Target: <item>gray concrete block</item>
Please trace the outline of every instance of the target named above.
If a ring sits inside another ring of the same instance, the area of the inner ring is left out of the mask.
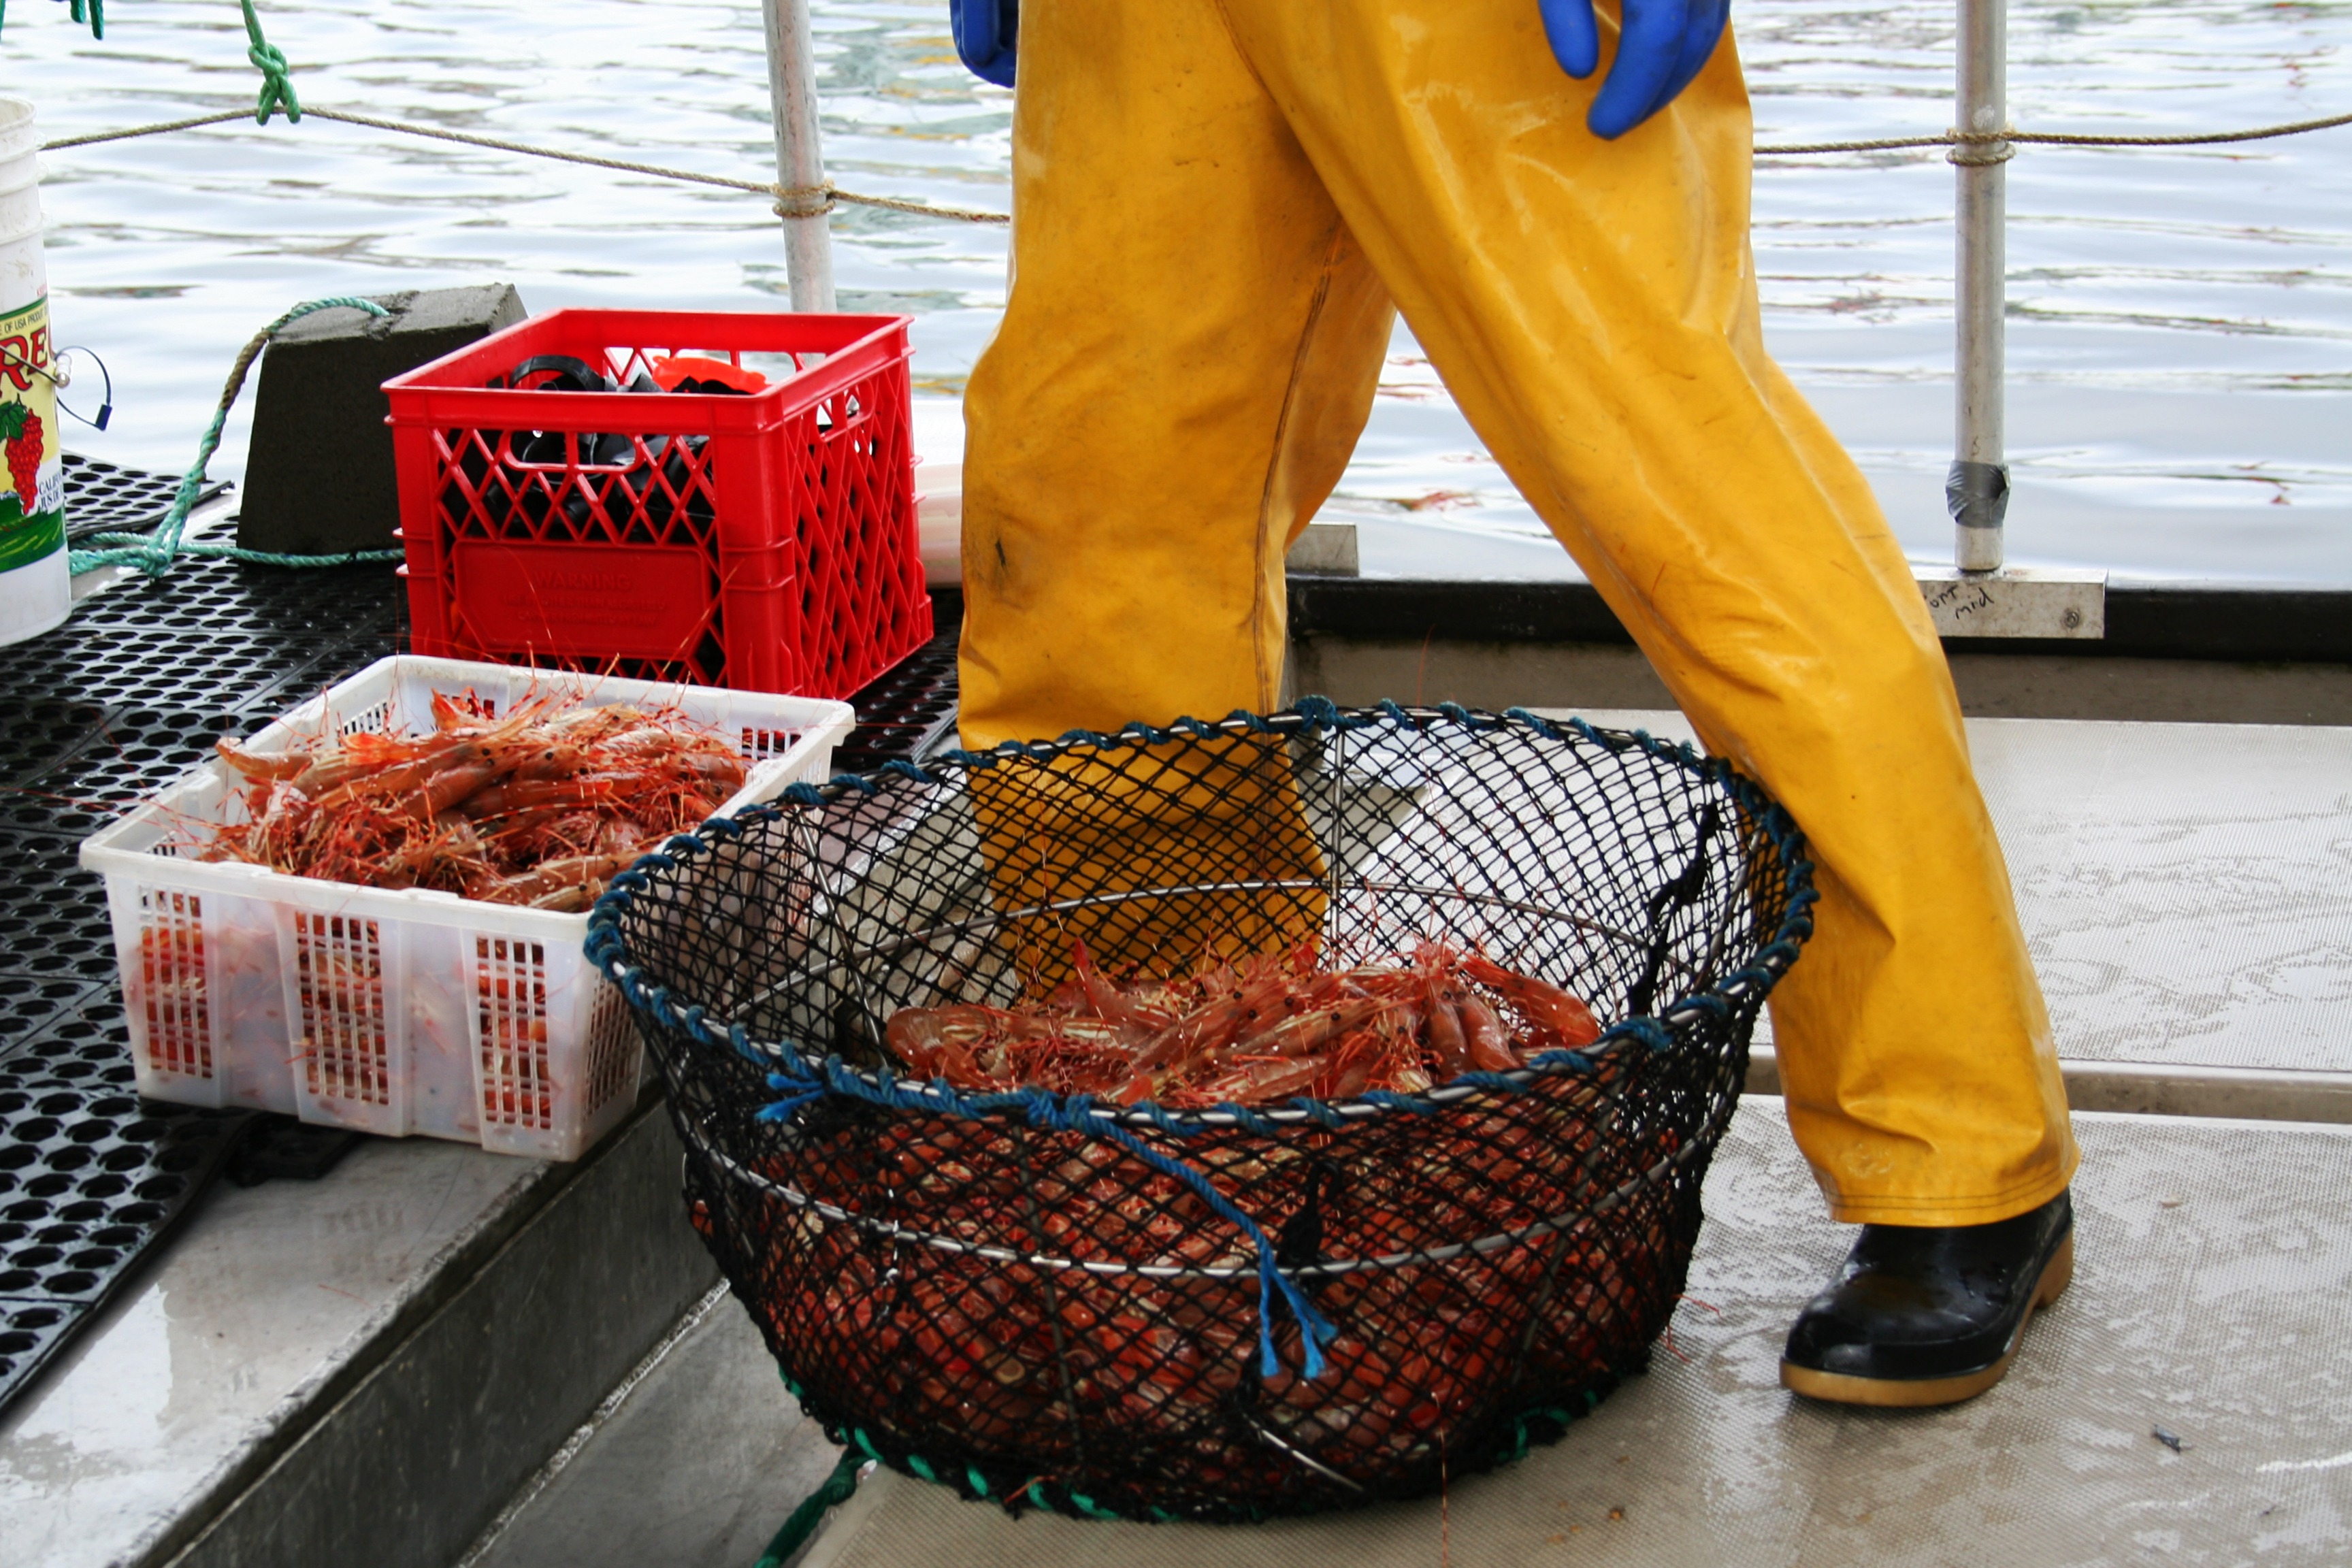
[[[494,284],[372,297],[393,314],[375,318],[352,308],[316,311],[279,331],[262,357],[237,541],[244,548],[291,554],[324,554],[392,547],[398,517],[397,487],[383,382],[523,320],[527,311],[511,285]]]
[[[574,1436],[455,1568],[743,1568],[752,1563],[799,1503],[824,1483],[842,1455],[789,1394],[749,1312],[730,1293],[709,1297]]]

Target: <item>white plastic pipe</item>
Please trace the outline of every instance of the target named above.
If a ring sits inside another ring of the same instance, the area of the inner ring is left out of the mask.
[[[789,190],[815,191],[824,185],[808,0],[761,0],[779,183]],[[828,220],[822,197],[809,196],[803,213],[782,216],[791,303],[795,311],[830,312],[836,309]]]
[[[1948,486],[1948,499],[1956,524],[1956,563],[1962,571],[1990,572],[2001,567],[2008,485],[2003,420],[2005,275],[2005,174],[2013,145],[1999,137],[2008,127],[2005,100],[2005,0],[1959,0],[1956,124],[1963,135],[1992,139],[1961,142],[1951,153],[1957,174],[1957,455]]]

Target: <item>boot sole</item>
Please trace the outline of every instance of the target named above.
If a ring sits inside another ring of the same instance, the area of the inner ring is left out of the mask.
[[[1981,1394],[2001,1380],[2014,1359],[2026,1327],[2036,1310],[2053,1305],[2070,1284],[2074,1268],[2074,1238],[2071,1229],[2042,1270],[2032,1297],[2000,1359],[1982,1369],[1948,1377],[1927,1379],[1877,1379],[1822,1372],[1798,1366],[1784,1358],[1780,1363],[1781,1384],[1798,1394],[1827,1402],[1885,1408],[1924,1408],[1959,1403]]]

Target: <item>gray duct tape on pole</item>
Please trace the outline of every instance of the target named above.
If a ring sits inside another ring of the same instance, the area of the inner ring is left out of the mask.
[[[1960,459],[1951,464],[1945,486],[1948,511],[1960,528],[1999,531],[2003,527],[2010,491],[2009,473],[2006,465]]]

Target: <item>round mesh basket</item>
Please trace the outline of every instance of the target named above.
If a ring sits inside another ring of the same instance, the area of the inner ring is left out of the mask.
[[[1775,805],[1721,764],[1640,735],[1455,708],[1344,710],[1313,699],[1285,713],[1087,734],[838,780],[710,824],[623,874],[593,916],[589,949],[636,1008],[683,1140],[689,1213],[807,1410],[839,1441],[971,1498],[1101,1517],[1244,1521],[1412,1495],[1552,1440],[1648,1356],[1685,1281],[1709,1155],[1736,1103],[1758,1009],[1809,931],[1812,892],[1800,837]],[[975,1092],[903,1076],[880,1045],[898,1008],[1023,1003],[1064,982],[1081,942],[1103,966],[1141,973],[1274,950],[1362,959],[1439,942],[1579,994],[1605,1026],[1598,1041],[1422,1089],[1186,1110],[1028,1091]]]

